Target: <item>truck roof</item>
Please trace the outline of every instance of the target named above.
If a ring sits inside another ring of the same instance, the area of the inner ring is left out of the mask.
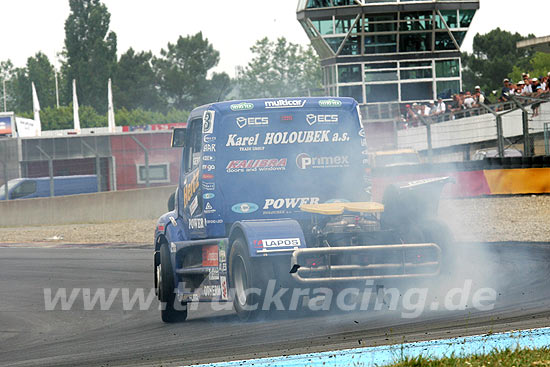
[[[356,107],[357,103],[353,98],[343,97],[288,97],[284,98],[270,98],[258,99],[236,100],[212,103],[200,106],[194,109],[189,116],[188,121],[190,121],[203,116],[204,112],[210,109],[214,109],[220,112],[230,112],[249,111],[253,110],[257,112],[284,109],[316,107],[351,109]]]

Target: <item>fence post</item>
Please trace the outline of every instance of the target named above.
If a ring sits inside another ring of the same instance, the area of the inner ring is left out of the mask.
[[[497,138],[497,144],[499,157],[503,158],[504,156],[504,140],[502,124],[502,115],[496,112],[488,106],[483,103],[480,103],[480,106],[490,113],[496,118]]]
[[[36,147],[43,155],[45,155],[48,160],[49,171],[50,183],[50,197],[54,197],[54,185],[53,166],[53,161],[52,157],[47,154],[38,144]]]
[[[522,113],[523,132],[524,144],[524,156],[528,156],[527,157],[531,156],[531,144],[529,130],[529,120],[528,113],[524,110]]]
[[[91,151],[95,156],[96,173],[97,179],[97,191],[99,192],[103,191],[101,189],[101,180],[100,161],[100,157],[97,151],[94,149],[88,144],[83,140],[81,140],[82,145],[83,145]]]
[[[3,171],[5,183],[4,182],[5,199],[3,200],[9,200],[8,191],[8,172],[7,165],[6,161],[1,160],[0,163],[2,163],[3,167]]]
[[[146,187],[149,187],[150,185],[149,165],[149,153],[147,149],[144,144],[141,143],[135,136],[131,136],[131,137],[136,143],[142,149],[144,153],[144,157],[146,170]],[[139,176],[139,171],[138,174]]]
[[[502,124],[502,117],[501,115],[497,115],[496,119],[497,131],[497,142],[499,157],[502,158],[504,157],[504,140]]]
[[[549,127],[550,123],[544,123],[544,132],[545,150],[545,155],[550,155],[550,151],[549,132]]]

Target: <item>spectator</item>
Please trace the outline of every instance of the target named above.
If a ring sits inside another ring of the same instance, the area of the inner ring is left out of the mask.
[[[506,79],[503,80],[503,87],[502,87],[500,100],[503,102],[508,101],[511,89],[511,87],[510,80],[506,78]]]
[[[516,85],[515,92],[514,94],[519,95],[523,95],[525,86],[525,82],[522,80],[523,81],[519,81]]]
[[[524,84],[523,89],[521,94],[524,96],[528,96],[532,94],[533,93],[532,84],[531,86],[531,81],[528,76],[527,78],[524,79]],[[527,76],[529,75],[528,73]]]
[[[437,102],[436,107],[435,114],[437,115],[441,115],[445,113],[446,111],[446,107],[445,103],[444,103],[442,98],[439,98]]]
[[[473,108],[476,102],[475,101],[475,100],[471,94],[471,92],[466,92],[466,95],[464,99],[464,106],[468,109],[469,109]]]
[[[476,86],[475,89],[474,97],[475,101],[475,106],[478,107],[485,103],[485,97],[483,93],[481,92],[481,88],[478,86]]]
[[[435,115],[436,109],[435,103],[432,100],[429,105],[430,106],[426,106],[425,115],[427,116],[431,116]]]
[[[540,86],[538,78],[533,78],[532,81],[532,91],[533,89],[532,97],[537,98],[539,98],[542,93],[541,84]],[[541,103],[539,102],[535,102],[531,107],[531,108],[533,112],[532,118],[537,117],[539,114],[540,107]]]
[[[452,119],[460,118],[464,117],[462,112],[465,108],[463,102],[463,95],[461,94],[455,94],[453,97],[453,102],[451,106]]]
[[[409,121],[410,122],[412,126],[418,126],[418,117],[416,113],[415,108],[416,104],[413,104],[412,108],[410,104],[408,104],[406,105],[407,111],[407,121]]]

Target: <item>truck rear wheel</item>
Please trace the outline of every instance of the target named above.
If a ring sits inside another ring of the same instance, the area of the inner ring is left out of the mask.
[[[456,258],[456,254],[453,247],[454,238],[450,229],[443,221],[435,219],[428,220],[421,224],[421,228],[426,242],[435,243],[441,248],[441,274],[448,274],[453,272],[453,268]]]
[[[168,323],[181,322],[186,320],[187,316],[187,304],[181,305],[181,309],[176,309],[175,304],[176,300],[174,290],[175,288],[173,271],[168,244],[164,243],[160,249],[160,263],[157,267],[157,281],[159,300],[165,304],[161,311],[161,318],[163,322]]]
[[[240,319],[244,321],[252,320],[258,317],[261,312],[265,286],[261,276],[255,270],[252,262],[250,258],[247,246],[242,238],[236,238],[232,244],[229,257],[229,262],[230,284],[234,291],[233,298],[234,307]]]

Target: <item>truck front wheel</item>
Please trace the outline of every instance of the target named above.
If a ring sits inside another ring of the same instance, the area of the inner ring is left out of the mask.
[[[168,244],[164,243],[160,249],[160,264],[157,265],[157,283],[159,299],[164,304],[161,310],[161,318],[163,322],[168,323],[181,322],[186,320],[187,316],[187,305],[182,305],[176,309],[175,304],[175,288],[173,271]]]

